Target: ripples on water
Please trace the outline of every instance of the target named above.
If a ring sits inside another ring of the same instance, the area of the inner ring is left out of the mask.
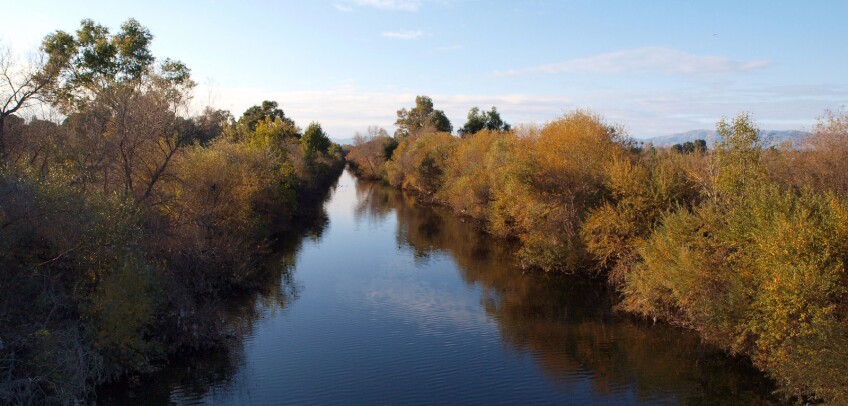
[[[345,172],[319,217],[330,216],[326,229],[317,226],[303,243],[282,250],[274,265],[284,271],[279,281],[255,296],[242,300],[227,317],[242,327],[245,335],[228,349],[183,360],[139,384],[104,390],[100,403],[129,404],[177,403],[184,404],[733,404],[768,404],[769,383],[748,367],[700,344],[697,336],[664,325],[654,326],[611,311],[615,296],[602,284],[580,278],[521,272],[514,264],[509,245],[493,240],[445,210],[418,205],[409,197],[375,183],[358,182]]]

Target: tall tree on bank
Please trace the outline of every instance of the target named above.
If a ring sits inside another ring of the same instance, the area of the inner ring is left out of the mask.
[[[490,131],[505,132],[511,130],[511,125],[502,120],[498,111],[494,105],[489,112],[483,111],[481,112],[479,108],[475,106],[468,112],[466,124],[457,131],[463,138],[474,134],[485,129]]]
[[[189,70],[182,62],[166,59],[158,65],[150,50],[153,35],[135,19],[126,20],[117,34],[111,34],[108,28],[86,18],[74,34],[58,30],[44,38],[42,49],[48,56],[47,69],[56,74],[47,94],[48,100],[68,117],[70,154],[86,174],[83,179],[101,185],[104,192],[118,191],[136,201],[150,203],[159,181],[168,175],[170,163],[178,150],[191,141],[192,132],[187,130],[185,116],[194,84]],[[91,125],[98,136],[92,136]]]
[[[452,132],[453,128],[449,120],[442,110],[435,110],[432,99],[426,96],[417,96],[415,102],[416,106],[408,110],[405,108],[397,111],[397,119],[395,123],[398,128],[395,133],[396,138],[406,137],[419,131],[426,128],[439,132]]]
[[[328,150],[332,143],[329,138],[323,130],[320,124],[312,121],[305,131],[301,139],[301,145],[305,156],[307,160],[312,160],[316,154],[327,154]]]

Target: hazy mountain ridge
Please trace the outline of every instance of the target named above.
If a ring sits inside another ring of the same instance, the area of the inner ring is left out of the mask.
[[[721,139],[715,130],[710,130],[703,129],[699,130],[694,130],[662,136],[640,139],[636,139],[645,144],[651,143],[656,146],[670,146],[676,144],[680,144],[698,139],[702,139],[706,140],[708,147]],[[760,130],[760,138],[764,140],[767,146],[774,146],[789,142],[794,146],[798,146],[803,139],[810,134],[809,132],[794,130]]]
[[[338,137],[331,137],[331,140],[336,143],[340,145],[353,145],[354,143],[355,137],[344,137],[346,138]]]

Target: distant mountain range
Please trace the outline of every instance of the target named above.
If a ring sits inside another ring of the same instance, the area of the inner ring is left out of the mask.
[[[346,138],[331,138],[333,142],[334,142],[340,145],[353,145],[354,143],[354,137],[350,137]]]
[[[712,147],[713,144],[721,139],[715,130],[692,130],[690,131],[668,135],[642,139],[638,138],[637,140],[646,144],[651,143],[656,146],[670,146],[676,144],[682,144],[688,141],[693,141],[697,139],[702,139],[706,141],[708,147]],[[766,146],[771,146],[780,145],[786,142],[790,142],[792,146],[798,146],[803,138],[809,135],[808,132],[793,130],[786,130],[782,131],[774,130],[764,130],[759,133],[761,139],[764,140]]]

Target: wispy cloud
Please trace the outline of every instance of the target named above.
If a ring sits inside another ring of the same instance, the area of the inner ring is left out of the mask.
[[[544,123],[576,108],[589,108],[605,116],[609,122],[623,125],[635,136],[655,136],[702,128],[712,128],[720,117],[731,117],[743,111],[751,112],[763,128],[779,130],[799,129],[811,126],[825,108],[836,109],[848,99],[848,85],[831,83],[818,86],[753,87],[738,88],[725,87],[635,90],[618,89],[607,92],[574,93],[569,95],[547,95],[526,93],[486,94],[429,93],[438,109],[443,109],[456,128],[462,125],[470,108],[476,106],[486,109],[496,105],[505,120],[515,125],[523,123]],[[407,89],[376,91],[363,90],[351,84],[323,90],[273,91],[263,88],[217,88],[214,99],[222,102],[216,107],[229,109],[237,115],[261,100],[277,100],[288,115],[302,124],[317,120],[332,137],[345,138],[374,124],[380,125],[392,132],[397,110],[402,107],[411,107],[420,92]],[[206,93],[205,85],[200,85],[197,94]],[[818,88],[830,89],[823,94]]]
[[[341,12],[349,12],[353,10],[353,8],[350,4],[344,3],[333,3],[333,7],[337,10]]]
[[[219,101],[216,107],[227,109],[238,115],[259,100],[277,100],[290,118],[301,124],[318,120],[331,136],[341,138],[350,137],[357,131],[362,131],[370,125],[378,124],[392,131],[398,108],[414,106],[415,96],[423,93],[403,89],[376,92],[364,90],[351,84],[323,90],[271,91],[260,88],[233,88],[221,87],[215,89],[214,100]],[[463,124],[469,109],[474,106],[479,106],[487,109],[491,106],[497,106],[508,122],[515,124],[522,122],[543,122],[554,118],[566,111],[578,107],[570,97],[527,94],[477,95],[473,94],[443,94],[433,93],[428,95],[432,97],[438,109],[444,110],[456,128]],[[203,94],[209,90],[202,84],[196,94]]]
[[[459,44],[455,44],[453,45],[449,45],[436,47],[435,50],[438,51],[455,51],[464,49],[464,46]]]
[[[384,32],[380,35],[387,38],[402,40],[414,40],[420,38],[424,35],[424,32],[419,30],[402,30],[400,31],[390,31]]]
[[[376,8],[374,9],[404,11],[417,12],[420,8],[422,4],[422,0],[349,0],[347,1],[334,3],[333,6],[338,10],[344,12],[352,11],[354,6]]]
[[[634,49],[607,53],[573,59],[558,63],[546,64],[533,67],[493,72],[493,76],[514,76],[532,74],[593,73],[610,74],[639,73],[648,73],[653,72],[667,74],[702,75],[712,75],[738,73],[768,66],[770,61],[761,59],[751,60],[735,60],[724,56],[710,55],[697,55],[673,49],[660,47],[646,47]]]

